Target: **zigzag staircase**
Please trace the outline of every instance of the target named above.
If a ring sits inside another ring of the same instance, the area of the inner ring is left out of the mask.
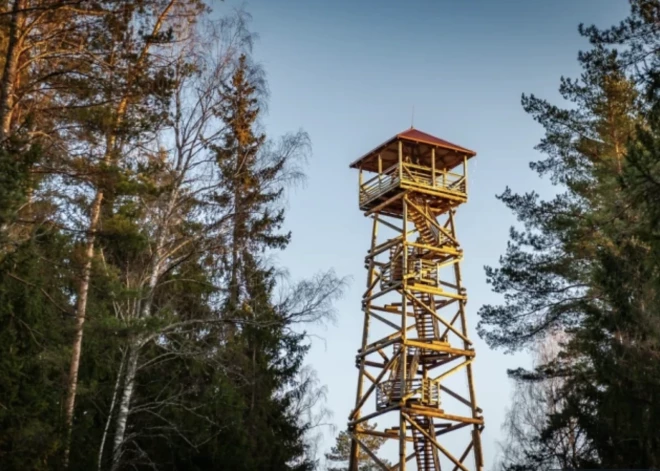
[[[390,281],[399,281],[403,279],[403,262],[402,251],[400,246],[390,247]]]
[[[432,444],[414,425],[412,428],[413,445],[416,453],[417,471],[440,471],[440,464],[437,450]],[[435,436],[435,431],[432,420],[428,417],[420,415],[410,417],[424,430],[432,436]]]
[[[416,328],[419,339],[429,341],[438,340],[440,335],[438,328],[437,320],[434,317],[430,312],[417,302],[412,302],[413,306]],[[423,292],[415,292],[415,298],[422,303],[432,309],[434,302],[433,298],[430,294]]]
[[[423,213],[417,210],[413,210],[408,213],[410,218],[414,224],[424,244],[434,246],[438,246],[445,243],[445,238],[436,226],[430,222],[430,218]]]
[[[412,379],[415,377],[419,364],[419,354],[418,350],[409,347],[407,358],[406,379]],[[394,354],[397,355],[390,369],[389,381],[400,380],[401,376],[401,371],[403,363],[401,355],[399,353],[399,349],[395,348]]]

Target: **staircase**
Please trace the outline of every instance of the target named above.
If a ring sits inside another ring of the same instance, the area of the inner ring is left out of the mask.
[[[418,231],[423,242],[427,245],[436,246],[441,245],[440,235],[438,228],[431,224],[426,216],[422,213],[413,209],[407,213]]]
[[[414,302],[413,305],[417,335],[420,340],[439,340],[439,335],[437,321],[433,315],[416,302]],[[430,294],[422,292],[416,292],[415,295],[416,299],[433,309],[433,299]]]
[[[416,453],[417,471],[440,471],[440,465],[437,452],[431,442],[415,427],[411,427],[412,431],[413,445]],[[418,415],[412,417],[415,422],[432,436],[436,436],[432,421],[429,417]]]
[[[420,379],[416,380],[420,359],[420,350],[410,346],[407,352],[406,377],[404,382],[401,381],[403,363],[398,346],[395,346],[394,352],[395,358],[389,370],[389,375],[388,380],[382,383],[377,394],[377,401],[378,407],[386,407],[394,403],[399,401],[408,394],[413,393],[413,396],[420,396],[420,391],[416,391],[421,387]]]
[[[416,377],[420,359],[420,349],[418,349],[413,347],[409,347],[408,352],[407,379],[412,380]],[[414,352],[410,351],[414,348]]]
[[[419,350],[413,347],[408,347],[406,375],[407,380],[412,380],[415,378],[419,364],[420,357]],[[403,364],[401,355],[399,353],[398,345],[395,345],[394,355],[397,355],[390,369],[389,380],[394,381],[392,380],[400,381],[401,377],[401,370]]]
[[[397,352],[393,352],[396,356],[390,369],[389,381],[390,381],[396,384],[399,391],[399,395],[393,395],[393,397],[401,398],[400,391],[400,382],[402,371],[403,362],[401,360],[401,356]]]
[[[413,210],[414,211],[409,211],[408,215],[414,224],[419,233],[422,240],[425,244],[434,246],[438,245],[438,239],[432,230],[430,225],[425,215],[420,212]]]
[[[402,252],[400,246],[395,246],[390,249],[390,261],[391,281],[394,282],[399,281],[403,279],[403,259]]]

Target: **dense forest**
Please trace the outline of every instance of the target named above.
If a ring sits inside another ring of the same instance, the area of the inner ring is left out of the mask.
[[[537,149],[545,158],[531,163],[531,169],[554,184],[558,194],[546,200],[536,193],[517,194],[508,188],[498,197],[516,216],[521,225],[511,230],[509,244],[498,266],[485,270],[493,289],[504,296],[502,304],[481,307],[479,331],[492,347],[514,350],[528,349],[534,354],[534,368],[509,371],[516,385],[513,401],[506,420],[501,458],[494,470],[513,471],[548,469],[647,469],[660,467],[660,222],[660,1],[654,0],[630,0],[630,15],[617,25],[605,29],[581,25],[578,30],[589,42],[589,49],[578,56],[582,72],[578,78],[562,78],[559,89],[565,103],[554,104],[534,95],[523,95],[523,107],[546,131]]]
[[[13,0],[2,3],[0,34],[0,468],[4,470],[87,470],[152,469],[311,470],[318,465],[314,442],[319,384],[303,361],[309,346],[305,325],[326,321],[344,285],[331,271],[297,282],[290,281],[269,255],[286,247],[291,235],[283,230],[286,190],[301,181],[311,143],[303,130],[274,138],[265,135],[261,118],[268,96],[263,72],[251,57],[252,36],[247,13],[196,0]]]
[[[7,0],[0,3],[0,470],[316,470],[322,465],[317,444],[323,390],[304,360],[310,347],[308,327],[329,320],[346,281],[326,270],[309,279],[290,280],[271,255],[285,249],[293,236],[284,229],[287,191],[302,182],[312,143],[302,130],[274,137],[267,134],[262,119],[269,95],[264,69],[254,60],[249,15],[243,10],[232,11],[222,3],[197,0]],[[502,436],[499,460],[486,465],[494,471],[533,471],[549,468],[660,468],[660,59],[660,0],[630,0],[629,16],[610,28],[579,25],[590,46],[578,55],[580,77],[560,79],[561,103],[554,104],[534,94],[523,95],[522,107],[546,132],[537,148],[543,158],[530,164],[532,170],[553,184],[557,194],[547,199],[534,192],[519,194],[507,188],[498,197],[519,219],[498,266],[485,268],[488,281],[503,302],[480,307],[478,331],[493,349],[531,351],[534,367],[509,371],[515,389]],[[343,431],[326,457],[329,470],[346,470],[351,438]],[[380,469],[366,455],[360,471]],[[375,439],[371,448],[378,449],[384,440]]]

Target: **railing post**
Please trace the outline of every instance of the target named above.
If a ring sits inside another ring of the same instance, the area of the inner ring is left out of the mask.
[[[463,161],[463,167],[464,181],[464,185],[465,189],[464,192],[467,196],[468,188],[468,180],[467,182],[468,176],[467,157],[465,154]]]
[[[436,185],[435,171],[436,167],[435,156],[435,148],[432,148],[431,153],[432,174],[432,187],[435,187]]]
[[[403,157],[402,142],[400,139],[398,143],[398,147],[399,173],[399,182],[402,182],[403,178],[403,173],[402,169],[403,161]]]
[[[363,195],[364,188],[363,187],[363,181],[364,179],[363,174],[363,170],[360,166],[359,173],[359,186],[358,190],[359,200],[359,204],[362,205]]]
[[[382,187],[382,160],[380,152],[378,155],[378,192],[380,192]]]

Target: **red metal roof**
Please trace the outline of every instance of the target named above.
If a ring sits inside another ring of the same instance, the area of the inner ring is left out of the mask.
[[[361,162],[369,160],[382,150],[390,148],[393,143],[399,140],[414,142],[442,148],[462,154],[467,154],[468,158],[475,156],[476,152],[423,132],[411,127],[411,128],[398,134],[370,151],[349,165],[352,168],[357,168]]]
[[[471,155],[476,155],[476,152],[457,145],[418,130],[411,127],[411,128],[403,132],[399,133],[396,137],[407,140],[415,141],[446,148],[450,148],[458,151],[467,153]]]

